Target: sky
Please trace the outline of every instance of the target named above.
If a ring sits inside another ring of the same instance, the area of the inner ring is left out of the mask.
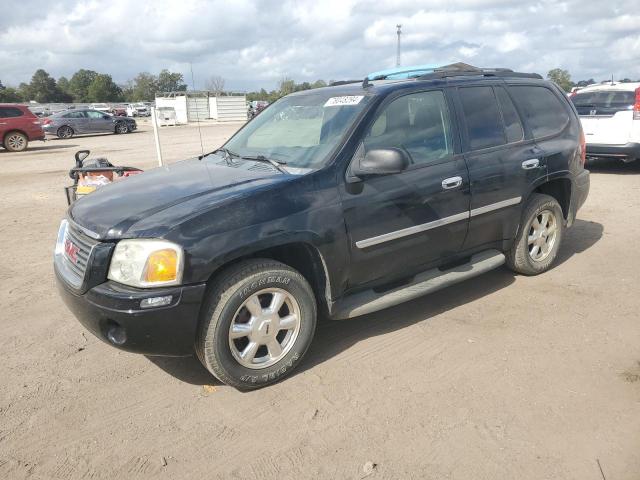
[[[55,77],[70,76],[80,67],[110,74],[117,83],[123,83],[142,71],[157,73],[164,68],[183,73],[191,88],[190,67],[192,63],[196,89],[202,89],[210,76],[223,76],[227,90],[274,89],[284,76],[298,81],[358,79],[371,72],[396,66],[396,24],[402,24],[402,66],[427,63],[446,64],[460,61],[483,67],[505,67],[544,75],[555,66],[569,70],[573,79],[640,78],[640,5],[637,0],[538,1],[478,0],[427,1],[411,0],[375,1],[337,0],[209,0],[108,0],[0,0],[0,11],[12,13],[0,15],[0,82],[12,86],[29,81],[35,69],[43,68]]]

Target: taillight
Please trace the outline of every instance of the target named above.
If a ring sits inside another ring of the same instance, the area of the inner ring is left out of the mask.
[[[47,125],[52,123],[52,120],[48,118],[45,118],[41,120],[41,124],[43,125]]]
[[[586,162],[586,141],[584,133],[582,129],[580,129],[580,161],[583,167],[585,167],[584,166]]]
[[[640,120],[640,87],[637,87],[635,91],[635,101],[633,109],[633,119],[636,120]]]

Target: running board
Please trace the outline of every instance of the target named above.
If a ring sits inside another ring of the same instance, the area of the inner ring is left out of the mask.
[[[479,275],[502,265],[505,261],[504,254],[496,250],[488,250],[472,256],[468,262],[445,271],[435,268],[416,275],[412,283],[380,294],[370,290],[351,295],[338,301],[333,305],[331,319],[346,319],[378,311],[439,290],[448,286]]]

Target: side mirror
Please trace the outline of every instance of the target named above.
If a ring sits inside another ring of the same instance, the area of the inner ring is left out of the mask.
[[[403,150],[396,148],[386,148],[382,149],[374,149],[369,151],[362,157],[352,165],[351,173],[357,177],[375,175],[385,175],[399,173],[407,169],[409,165],[409,159],[407,155]]]

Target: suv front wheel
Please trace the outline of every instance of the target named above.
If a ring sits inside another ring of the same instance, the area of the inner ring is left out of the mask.
[[[526,275],[537,275],[550,269],[556,258],[564,234],[564,219],[561,207],[553,197],[547,195],[533,193],[525,207],[519,231],[510,251],[506,252],[506,262],[510,269],[518,273]]]
[[[316,301],[310,285],[302,275],[295,270],[279,262],[263,259],[255,259],[242,262],[222,272],[211,286],[205,309],[201,318],[195,351],[203,365],[223,383],[245,390],[258,388],[275,382],[288,374],[298,365],[309,346],[314,335],[316,323]]]

